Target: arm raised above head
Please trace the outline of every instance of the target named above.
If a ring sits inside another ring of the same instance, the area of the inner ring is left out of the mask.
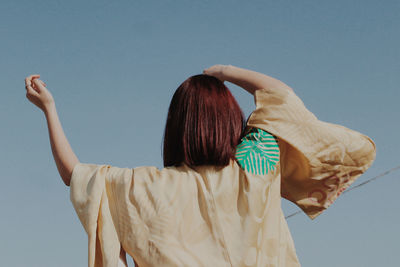
[[[285,89],[292,90],[288,85],[281,81],[268,75],[251,70],[246,69],[230,65],[215,65],[203,71],[204,75],[205,74],[213,75],[223,81],[227,81],[235,84],[243,88],[250,93],[254,95],[254,92],[259,89],[274,88],[280,88]]]
[[[30,101],[43,111],[46,117],[51,147],[54,159],[61,177],[65,184],[68,186],[70,185],[71,176],[74,168],[79,161],[72,149],[65,135],[57,113],[54,100],[45,83],[38,79],[41,75],[30,75],[25,80],[25,87],[27,91],[26,96]]]

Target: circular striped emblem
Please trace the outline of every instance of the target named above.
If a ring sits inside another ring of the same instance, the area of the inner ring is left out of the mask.
[[[242,138],[240,143],[237,147],[235,156],[239,164],[244,170],[253,174],[260,175],[266,175],[269,171],[274,170],[279,160],[279,150],[278,141],[276,137],[269,133],[261,129],[257,128],[251,128],[246,135]]]

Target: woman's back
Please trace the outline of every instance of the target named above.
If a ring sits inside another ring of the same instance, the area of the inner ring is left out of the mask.
[[[179,167],[168,167],[160,170],[154,167],[121,168],[86,164],[80,164],[74,171],[73,183],[82,183],[89,173],[103,173],[111,218],[115,226],[114,239],[109,235],[103,237],[110,247],[118,247],[120,242],[126,252],[131,255],[140,266],[269,266],[299,266],[293,243],[281,209],[280,190],[280,172],[279,161],[276,169],[264,175],[253,174],[243,169],[236,161],[232,160],[229,165],[224,167],[208,166],[200,166],[193,169],[184,164]],[[119,250],[113,253],[109,250],[103,250],[102,260],[104,259],[116,261]],[[85,184],[71,184],[73,188],[88,188]],[[99,233],[113,232],[109,229],[100,229]],[[107,220],[101,212],[99,226],[102,220]],[[111,245],[109,240],[115,240],[115,244]],[[95,180],[103,180],[98,175]],[[96,256],[96,261],[101,260]],[[72,199],[78,198],[72,195]]]
[[[236,160],[231,160],[227,166],[215,166],[207,165],[190,167],[186,164],[159,169],[155,167],[117,168],[108,165],[78,164],[74,169],[71,180],[71,200],[89,237],[89,266],[114,266],[118,260],[120,245],[141,266],[299,266],[292,238],[281,209],[281,195],[296,204],[312,219],[329,207],[342,191],[347,187],[371,165],[375,157],[375,145],[369,137],[345,127],[320,121],[308,110],[292,90],[258,89],[255,94],[256,109],[249,117],[245,134],[236,149]],[[277,152],[270,137],[280,146]],[[279,161],[275,159],[279,152]]]

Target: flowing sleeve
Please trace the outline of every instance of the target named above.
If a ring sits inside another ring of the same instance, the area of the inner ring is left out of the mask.
[[[376,155],[375,143],[368,136],[343,126],[319,120],[312,112],[307,109],[302,101],[293,91],[288,89],[269,88],[256,90],[254,96],[256,107],[247,121],[247,127],[255,127],[266,131],[276,136],[279,140],[281,172],[281,195],[298,206],[312,219],[316,218],[336,200],[338,196],[372,165]]]
[[[118,179],[131,178],[132,169],[112,167],[108,165],[98,165],[94,164],[78,163],[74,168],[71,179],[70,186],[70,199],[77,214],[88,236],[88,267],[97,266],[101,267],[106,266],[118,266],[120,250],[120,243],[116,226],[118,225],[118,216],[115,216],[115,211],[111,193],[109,188],[108,181],[118,176]]]

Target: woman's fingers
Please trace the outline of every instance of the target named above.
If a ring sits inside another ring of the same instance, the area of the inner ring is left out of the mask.
[[[37,78],[41,77],[40,76],[39,74],[35,74],[31,75],[25,78],[25,86],[26,90],[28,90],[28,86],[29,86],[33,89],[35,89],[31,86],[33,86],[32,81],[32,79]]]
[[[37,79],[35,79],[33,80],[34,88],[35,89],[39,92],[45,89],[45,86],[42,84],[44,84],[41,80]]]
[[[39,93],[30,85],[27,85],[26,87],[27,91],[26,95],[29,99],[29,96],[34,96],[39,97]]]
[[[27,94],[33,95],[39,97],[39,93],[31,87],[29,87],[27,91]]]
[[[32,80],[32,79],[37,78],[41,77],[40,76],[39,74],[35,74],[31,75],[25,78],[25,82],[26,84],[30,84]]]
[[[213,76],[217,78],[223,82],[225,81],[225,79],[223,75],[223,68],[225,68],[225,65],[219,64],[217,64],[203,70],[203,74],[205,74]]]
[[[46,87],[46,85],[42,80],[36,79],[43,87]]]
[[[29,83],[28,85],[27,83],[25,87],[27,91],[32,90],[30,89],[34,90],[32,86],[33,85]]]
[[[47,86],[46,83],[45,83],[41,80],[39,80],[45,88]]]

